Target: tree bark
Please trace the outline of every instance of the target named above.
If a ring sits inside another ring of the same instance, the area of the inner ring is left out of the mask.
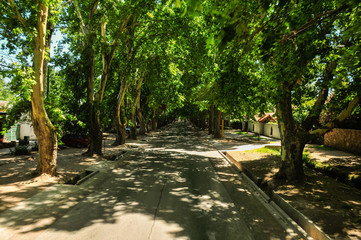
[[[135,140],[137,139],[136,128],[137,124],[136,119],[136,112],[139,101],[140,101],[141,89],[143,82],[144,78],[144,74],[143,72],[140,78],[139,78],[135,93],[134,99],[134,103],[132,104],[131,117],[132,126],[131,127],[131,133],[130,135],[131,139]],[[136,70],[136,74],[137,76],[137,72]]]
[[[303,160],[303,152],[306,142],[299,133],[295,129],[291,128],[283,121],[279,120],[279,125],[281,140],[281,165],[279,171],[276,176],[282,179],[295,180],[300,180],[304,179]]]
[[[87,83],[87,100],[86,98],[87,109],[89,114],[87,123],[87,127],[89,132],[90,139],[90,143],[87,152],[84,154],[92,155],[95,153],[101,154],[101,141],[99,145],[99,139],[102,139],[102,134],[98,130],[100,125],[97,121],[97,115],[100,115],[96,111],[94,100],[94,89],[95,85],[94,81],[95,77],[95,51],[94,46],[96,38],[96,34],[90,20],[88,25],[85,25],[78,1],[74,0],[73,2],[79,22],[80,30],[84,37],[83,42],[83,51],[82,55],[84,63],[84,71],[86,75]],[[89,19],[92,19],[97,11],[97,7],[98,1],[95,1],[93,5],[89,8]]]
[[[141,110],[140,105],[138,105],[137,110],[139,122],[140,126],[139,135],[145,135],[146,131],[146,126],[144,118],[142,112],[142,108]]]
[[[217,117],[215,122],[214,137],[215,138],[221,138],[221,134],[220,127],[221,121],[222,111],[221,111],[217,109],[216,112],[217,110]]]
[[[213,102],[210,107],[209,116],[209,130],[208,134],[210,135],[214,134],[214,107],[215,109]]]
[[[158,109],[153,109],[152,117],[151,122],[151,130],[153,130],[153,131],[157,129],[157,121],[156,110]]]
[[[291,180],[301,180],[304,178],[303,163],[303,151],[306,141],[303,136],[307,135],[298,127],[297,127],[293,117],[291,99],[291,92],[287,86],[280,86],[282,90],[283,95],[280,99],[277,105],[277,109],[278,123],[280,131],[281,141],[281,164],[280,169],[277,175],[280,178]]]
[[[57,145],[57,138],[55,129],[48,117],[45,109],[43,100],[44,82],[44,62],[46,47],[46,30],[48,14],[48,7],[42,1],[38,0],[37,3],[37,34],[34,38],[34,51],[33,60],[35,80],[36,82],[32,87],[31,103],[32,107],[32,120],[35,136],[36,134],[39,146],[39,151],[38,164],[36,170],[36,174],[48,174],[52,176],[56,175]]]
[[[104,58],[103,66],[103,70],[99,88],[93,102],[90,114],[91,118],[90,129],[89,129],[91,141],[87,153],[89,155],[102,155],[102,145],[103,135],[101,123],[101,117],[100,106],[102,102],[106,84],[108,78],[108,74],[112,60],[111,56]]]
[[[50,90],[50,76],[49,72],[48,61],[46,57],[44,60],[43,73],[44,71],[44,82],[46,78],[46,96],[48,97]],[[48,31],[49,29],[49,34],[47,35],[46,42],[46,48],[50,49],[51,40],[54,30],[54,25],[50,22],[48,22],[47,25]],[[50,58],[50,52],[47,54],[49,54],[48,58]]]
[[[120,108],[122,109],[116,110],[114,112],[116,116],[114,116],[114,124],[116,131],[116,139],[114,143],[113,144],[114,146],[121,145],[125,144],[126,138],[127,136],[125,123],[124,118],[124,108]]]
[[[114,110],[114,125],[117,133],[116,138],[116,140],[113,145],[121,145],[125,144],[126,134],[126,124],[124,110],[124,99],[127,88],[127,77],[124,77],[121,84],[120,90],[117,97],[117,102],[116,106]]]

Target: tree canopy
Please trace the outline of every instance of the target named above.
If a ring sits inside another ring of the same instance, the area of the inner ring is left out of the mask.
[[[281,132],[282,148],[281,176],[290,179],[303,177],[302,152],[304,145],[315,137],[323,134],[350,116],[360,112],[361,73],[360,48],[361,39],[360,4],[357,0],[307,1],[237,1],[195,0],[143,1],[127,0],[123,1],[105,0],[37,1],[7,0],[0,3],[0,22],[1,48],[16,59],[13,63],[0,58],[0,87],[4,89],[0,97],[14,101],[14,115],[30,110],[35,125],[52,127],[40,127],[37,136],[42,139],[53,138],[53,147],[57,144],[53,132],[60,136],[64,132],[69,131],[89,134],[91,141],[87,154],[102,154],[102,134],[104,130],[115,130],[117,138],[116,144],[124,144],[126,126],[133,127],[133,138],[136,125],[141,125],[142,133],[146,127],[154,128],[180,117],[193,119],[202,127],[214,127],[213,120],[223,115],[231,119],[250,119],[256,114],[268,111],[276,111]],[[54,56],[49,55],[54,31],[62,36],[62,42],[55,46]],[[52,161],[56,153],[47,152],[45,163]],[[10,81],[10,87],[5,87],[3,78]]]

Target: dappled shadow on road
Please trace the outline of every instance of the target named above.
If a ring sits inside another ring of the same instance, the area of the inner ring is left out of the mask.
[[[12,186],[4,185],[0,186],[0,213],[15,206],[15,205],[33,195],[45,189],[51,185],[53,184],[51,183],[32,183],[34,184],[23,185],[25,184],[10,185]]]
[[[216,151],[212,151],[208,143],[197,138],[200,134],[186,124],[172,128],[164,129],[164,132],[150,136],[148,146],[143,150],[129,152],[125,158],[115,166],[108,175],[108,179],[101,182],[101,187],[90,189],[79,188],[79,194],[69,194],[75,189],[66,187],[54,197],[52,201],[45,203],[47,211],[39,209],[19,222],[15,219],[8,216],[5,222],[1,221],[3,225],[10,227],[22,235],[28,234],[39,235],[43,230],[47,229],[38,239],[47,239],[55,234],[58,239],[83,239],[90,235],[95,239],[103,239],[107,236],[130,239],[170,239],[174,238],[185,239],[249,239],[249,231],[240,213],[225,190],[209,161],[215,158]],[[253,225],[261,224],[260,219],[256,218],[251,220]],[[268,239],[275,239],[271,232]],[[22,206],[31,210],[34,206]],[[125,232],[132,235],[119,236]],[[285,234],[282,239],[287,239]]]
[[[0,162],[0,185],[9,184],[9,183],[25,181],[34,178],[34,175],[31,175],[32,171],[35,171],[36,166],[36,162],[32,156],[15,156],[9,155],[7,156],[2,156],[2,158]],[[23,170],[26,169],[26,171]]]
[[[37,164],[37,153],[33,152],[32,155],[18,156],[9,155],[2,158],[0,162],[2,164],[0,168],[0,213],[12,207],[30,197],[38,193],[59,181],[65,182],[69,178],[74,176],[81,171],[95,163],[97,159],[82,156],[79,149],[67,148],[58,151],[57,171],[58,175],[57,177],[43,176],[38,176],[34,174]]]

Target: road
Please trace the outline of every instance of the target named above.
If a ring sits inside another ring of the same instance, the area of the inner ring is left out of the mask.
[[[18,207],[0,216],[0,239],[35,239],[40,240],[63,239],[77,239],[81,240],[96,239],[209,239],[290,239],[297,235],[257,199],[248,185],[238,178],[236,173],[232,172],[205,136],[187,123],[179,122],[158,133],[148,137],[142,146],[129,152],[120,160],[110,164],[99,165],[100,173],[80,186],[66,186],[58,185]]]

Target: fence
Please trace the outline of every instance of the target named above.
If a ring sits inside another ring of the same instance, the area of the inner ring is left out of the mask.
[[[17,125],[13,126],[6,132],[5,137],[6,141],[11,142],[11,141],[15,141],[20,139],[20,125]]]
[[[358,154],[361,154],[361,130],[343,129],[335,128],[330,132],[326,133],[324,137],[324,145],[337,149],[341,150]]]

